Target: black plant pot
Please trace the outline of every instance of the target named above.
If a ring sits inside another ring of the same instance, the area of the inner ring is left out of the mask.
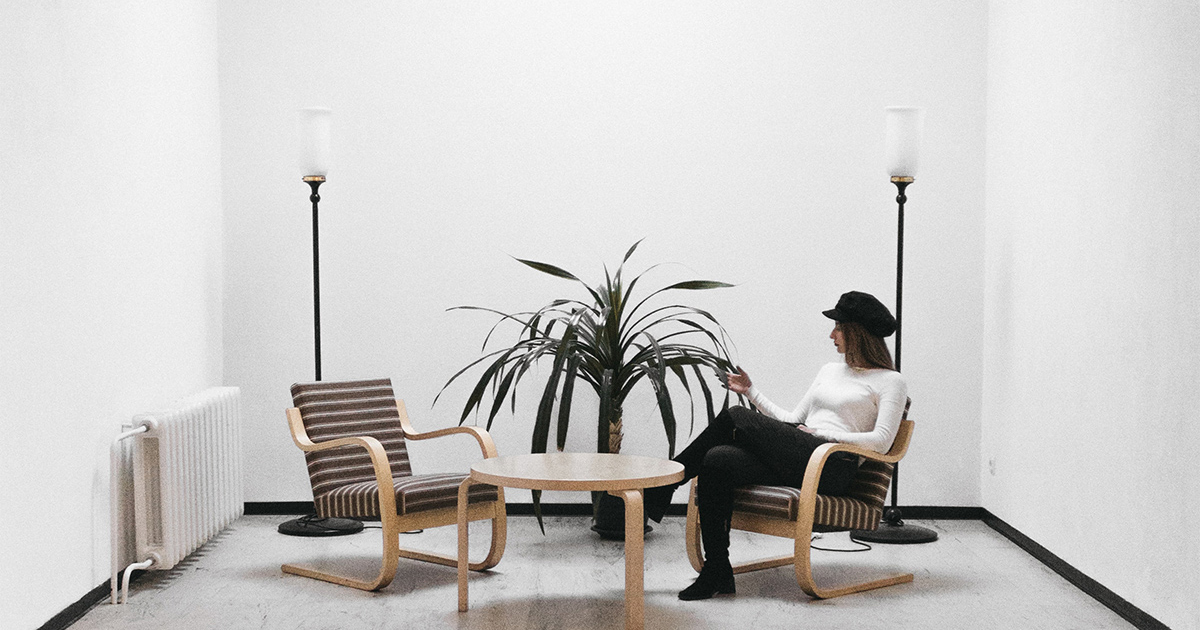
[[[606,493],[598,493],[599,497],[594,516],[594,524],[592,528],[602,539],[623,541],[625,537],[625,505],[623,499]],[[652,527],[647,524],[643,515],[644,533],[652,532]]]

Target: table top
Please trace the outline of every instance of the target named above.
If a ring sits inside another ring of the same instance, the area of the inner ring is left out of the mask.
[[[683,465],[672,460],[634,455],[595,453],[545,453],[490,458],[476,462],[472,467],[471,477],[475,480],[500,486],[536,490],[577,490],[594,491],[625,490],[665,485],[683,480]]]

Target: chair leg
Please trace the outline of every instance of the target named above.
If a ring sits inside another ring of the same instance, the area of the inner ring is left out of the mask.
[[[364,580],[356,578],[318,570],[311,568],[293,564],[286,564],[281,567],[283,572],[302,576],[369,591],[374,591],[384,588],[393,580],[398,564],[399,550],[396,543],[399,532],[395,530],[394,526],[386,522],[383,525],[382,548],[382,560],[378,576],[372,580]]]
[[[693,568],[698,572],[702,569],[704,561],[703,557],[701,536],[699,526],[698,508],[696,504],[696,480],[693,481],[690,487],[685,530],[685,542],[688,558]]]
[[[496,566],[502,557],[506,541],[506,509],[502,494],[493,505],[481,504],[473,504],[468,508],[470,512],[468,522],[484,520],[490,520],[492,527],[492,538],[488,555],[481,561],[468,563],[468,569],[472,571],[483,571]],[[449,555],[403,548],[398,548],[398,555],[401,557],[454,567],[458,566],[458,555]],[[481,509],[487,511],[481,513]]]
[[[799,531],[795,541],[795,573],[800,588],[811,597],[819,599],[826,599],[913,581],[913,573],[902,574],[865,582],[857,583],[834,588],[823,588],[817,585],[812,572],[811,559],[811,528],[801,536]]]
[[[485,570],[496,566],[500,561],[505,550],[507,533],[506,506],[502,488],[498,488],[499,494],[491,522],[491,543],[488,555],[474,570]]]

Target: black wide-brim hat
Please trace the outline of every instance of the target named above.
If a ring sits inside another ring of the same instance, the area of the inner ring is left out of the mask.
[[[896,320],[885,306],[872,295],[857,291],[850,291],[842,295],[834,309],[823,311],[825,316],[839,322],[855,322],[863,325],[866,330],[877,337],[888,337],[896,331]]]

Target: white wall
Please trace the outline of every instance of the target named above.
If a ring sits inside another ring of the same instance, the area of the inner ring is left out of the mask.
[[[1200,7],[1193,1],[993,2],[989,19],[986,305],[984,340],[983,506],[1096,580],[1171,627],[1180,630],[1200,628],[1200,545],[1193,529],[1200,518],[1200,487],[1192,467],[1200,426],[1194,401],[1200,376],[1200,223],[1195,194],[1200,185]]]
[[[1181,454],[1198,435],[1188,397],[1197,379],[1198,220],[1192,204],[1198,169],[1197,9],[1190,2],[1120,3],[949,2],[799,3],[508,3],[501,9],[464,3],[294,3],[288,7],[198,0],[170,7],[82,3],[9,7],[0,23],[0,222],[2,424],[10,437],[0,448],[0,474],[39,481],[0,489],[16,531],[3,543],[0,626],[35,627],[107,577],[107,442],[129,415],[215,383],[241,384],[247,397],[248,501],[307,500],[303,465],[282,427],[287,385],[311,377],[310,261],[307,192],[294,168],[293,110],[322,103],[336,109],[336,160],[322,208],[326,379],[389,374],[421,427],[453,425],[464,390],[453,387],[433,410],[428,406],[446,378],[473,357],[490,320],[444,309],[461,303],[524,309],[572,288],[519,267],[509,254],[555,262],[593,280],[635,240],[648,237],[633,266],[675,261],[656,278],[712,277],[738,283],[738,288],[692,298],[724,321],[737,344],[739,360],[780,403],[793,403],[821,362],[835,359],[820,312],[850,287],[893,299],[894,192],[882,176],[882,106],[913,103],[929,109],[924,165],[908,204],[905,361],[920,429],[904,469],[903,504],[983,505],[1173,628],[1197,628],[1196,542],[1185,534],[1200,496]],[[627,409],[627,451],[662,454],[666,446],[648,399]],[[496,425],[502,452],[528,449],[528,409]],[[438,468],[446,452],[425,450],[421,463]],[[589,449],[591,433],[580,429],[571,445]],[[34,441],[55,426],[53,450]]]
[[[0,628],[36,628],[108,578],[108,444],[132,415],[220,382],[222,369],[219,130],[215,14],[211,1],[169,3],[7,3],[0,21],[0,229],[0,423],[5,437],[0,443],[0,493],[5,529],[0,547]]]
[[[294,169],[293,110],[309,103],[334,106],[337,161],[324,192],[325,378],[390,374],[422,427],[451,425],[464,392],[453,388],[434,410],[428,406],[446,378],[475,355],[489,320],[443,309],[465,303],[520,310],[571,288],[520,268],[509,254],[556,262],[593,280],[637,238],[648,237],[634,266],[675,260],[658,278],[714,277],[740,287],[693,298],[725,322],[755,379],[781,403],[793,403],[820,363],[834,358],[819,311],[851,287],[891,300],[895,193],[882,177],[882,106],[911,103],[929,108],[924,166],[908,205],[905,371],[912,383],[918,440],[904,468],[903,504],[982,505],[1172,627],[1197,628],[1197,544],[1186,533],[1200,499],[1182,452],[1198,435],[1189,396],[1198,377],[1199,225],[1192,201],[1199,169],[1197,8],[1193,2],[1119,3],[956,2],[864,3],[506,3],[503,9],[464,3],[292,3],[288,8],[197,0],[182,4],[48,4],[8,7],[0,24],[0,234],[0,364],[4,478],[37,480],[0,489],[11,531],[0,546],[0,627],[36,627],[107,577],[107,442],[129,415],[215,383],[242,385],[246,395],[250,501],[307,500],[303,466],[282,428],[287,384],[311,377],[310,271],[307,192]],[[646,399],[627,411],[627,451],[662,454],[666,445]],[[502,452],[523,452],[528,446],[528,410],[496,425]],[[591,434],[580,429],[571,444],[588,449]],[[436,468],[442,451],[417,453]]]
[[[284,4],[222,2],[221,75],[227,262],[227,381],[246,393],[250,502],[310,499],[302,458],[287,436],[283,415],[291,382],[312,379],[310,205],[295,162],[294,109],[312,104],[334,108],[335,163],[320,193],[324,379],[390,375],[420,428],[454,425],[467,388],[453,387],[432,410],[432,400],[448,377],[477,356],[491,318],[445,309],[466,303],[519,311],[580,289],[521,267],[509,255],[553,262],[597,282],[635,240],[647,237],[631,267],[676,261],[656,277],[663,283],[697,277],[727,280],[738,288],[684,297],[716,314],[737,343],[739,360],[779,404],[795,404],[821,364],[838,358],[827,336],[831,323],[820,315],[846,289],[866,290],[894,302],[895,192],[883,169],[883,106],[922,105],[929,113],[922,175],[908,193],[905,358],[919,429],[904,471],[904,504],[977,505],[982,311],[982,216],[986,11],[984,2],[620,2],[358,2],[349,7],[311,0]],[[626,451],[666,455],[665,436],[648,399],[626,410]],[[494,428],[501,453],[528,452],[531,412],[500,418]],[[589,418],[572,438],[573,449],[595,448]],[[418,465],[442,458],[417,452]]]

